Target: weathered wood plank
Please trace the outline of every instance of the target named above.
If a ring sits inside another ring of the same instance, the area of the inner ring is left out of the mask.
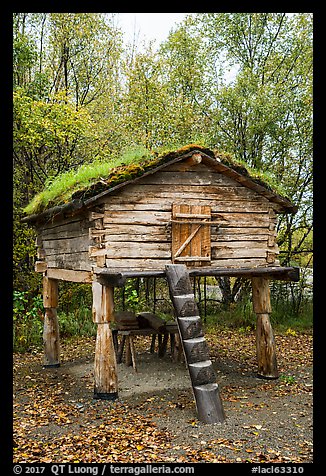
[[[122,197],[119,201],[117,197],[111,197],[104,203],[105,211],[136,211],[138,210],[167,211],[171,212],[173,198],[167,199],[163,197],[154,197],[150,198],[142,197],[138,197],[136,201],[132,197],[128,198]],[[196,200],[196,204],[204,206],[210,206],[213,212],[225,211],[226,212],[240,212],[244,211],[253,212],[261,211],[268,214],[269,208],[269,203],[263,200],[258,199],[252,200],[249,199],[245,200],[240,199],[229,201],[213,199],[208,199],[201,194],[197,194],[197,200],[193,197],[189,197],[189,200]],[[188,199],[185,193],[184,198]]]
[[[139,181],[139,184],[156,185],[161,185],[165,184],[178,186],[179,185],[215,185],[224,186],[241,187],[241,184],[228,177],[216,172],[208,170],[200,172],[196,172],[194,167],[189,171],[180,172],[168,170],[161,171],[160,174],[151,175],[144,178]]]
[[[104,219],[103,218],[104,226],[109,223],[110,224],[116,224],[147,225],[156,225],[165,224],[169,222],[171,218],[171,214],[168,212],[163,212],[137,211],[131,212],[114,212],[106,213]]]
[[[122,197],[132,197],[133,200],[137,200],[137,198],[145,195],[150,199],[153,197],[180,199],[188,197],[193,197],[195,200],[201,194],[209,199],[216,201],[217,197],[222,200],[241,199],[261,200],[261,195],[245,187],[238,187],[215,185],[204,185],[200,186],[196,185],[179,185],[175,190],[171,189],[171,186],[163,184],[159,188],[154,185],[141,184],[137,183],[121,190],[120,193]]]
[[[69,253],[53,255],[48,256],[46,260],[47,264],[49,268],[54,268],[67,269],[78,270],[91,271],[91,264],[89,258],[88,252],[72,252],[74,253]]]
[[[66,281],[81,283],[92,283],[93,280],[92,273],[87,271],[83,271],[64,269],[48,268],[46,274],[48,278]]]
[[[171,218],[171,214],[167,212],[133,211],[133,212],[117,212],[106,213],[103,221],[105,227],[109,224],[119,224],[142,225],[162,225],[170,223]],[[269,217],[267,213],[259,213],[255,212],[249,213],[246,212],[242,213],[219,212],[217,217],[212,216],[212,221],[219,223],[225,227],[235,225],[238,227],[242,225],[246,227],[260,227],[262,226],[269,227],[270,223]],[[183,224],[182,227],[185,231],[185,227]],[[181,207],[186,207],[186,205],[181,205]],[[188,237],[189,232],[187,232]]]
[[[134,241],[117,242],[106,243],[106,248],[99,249],[93,245],[89,249],[90,256],[105,256],[112,259],[137,258],[160,259],[172,259],[171,242],[144,242],[140,244],[140,241],[136,246]],[[249,247],[248,241],[230,242],[224,242],[212,242],[212,259],[228,259],[251,258],[266,258],[266,254],[268,250],[267,243],[260,241],[255,241]],[[173,258],[177,261],[187,260],[195,256],[180,256]],[[199,261],[210,261],[210,256],[206,257],[199,254],[197,257]],[[196,262],[196,258],[191,260]]]
[[[165,259],[145,259],[147,258],[139,259],[115,259],[106,259],[106,267],[116,270],[116,269],[127,270],[133,270],[137,269],[142,270],[162,270],[166,264],[171,264],[171,260]],[[251,267],[266,266],[266,259],[262,258],[245,258],[241,259],[215,259],[211,261],[211,266],[230,268],[235,268],[242,267],[246,268]]]
[[[44,249],[46,256],[53,255],[51,254],[70,253],[87,251],[90,244],[90,240],[88,235],[84,235],[74,238],[67,239],[47,240],[44,239],[43,244]]]
[[[44,261],[36,261],[34,267],[35,272],[45,272],[47,269],[47,263]]]
[[[82,227],[83,223],[84,223],[88,221],[85,217],[85,215],[79,215],[74,217],[62,218],[57,221],[50,221],[42,224],[39,229],[42,234],[47,230],[61,228],[66,226],[71,228],[76,227],[77,227],[79,223]]]
[[[133,269],[164,269],[165,264],[171,264],[171,259],[146,259],[148,258],[138,259],[115,259],[106,259],[106,267],[116,269],[124,269],[128,270]]]
[[[264,248],[241,247],[241,248],[234,247],[234,248],[223,246],[225,247],[220,247],[220,245],[212,248],[212,259],[231,259],[236,258],[234,259],[249,258],[266,258],[266,249]]]
[[[135,242],[114,242],[112,243],[106,243],[106,248],[98,249],[97,247],[91,246],[89,248],[89,253],[91,257],[98,256],[106,256],[110,258],[171,258],[171,247],[170,243],[163,243],[159,242],[155,243],[149,242],[145,242],[140,245],[135,246]]]

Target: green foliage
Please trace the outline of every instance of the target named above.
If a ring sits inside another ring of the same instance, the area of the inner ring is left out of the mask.
[[[296,378],[295,376],[291,375],[281,374],[279,378],[283,382],[287,385],[292,385],[297,383]]]
[[[140,52],[137,44],[122,47],[122,35],[110,14],[88,13],[14,13],[13,69],[14,101],[14,288],[35,296],[39,293],[41,276],[33,272],[35,256],[34,231],[21,223],[22,210],[38,192],[42,193],[26,208],[31,214],[59,202],[69,201],[75,193],[90,194],[98,179],[111,180],[112,184],[137,175],[148,159],[148,167],[157,164],[157,159],[187,143],[206,144],[211,150],[228,151],[233,161],[232,166],[249,172],[253,179],[267,183],[282,195],[290,197],[299,210],[296,215],[285,214],[279,217],[277,228],[281,264],[309,267],[312,263],[312,79],[312,15],[308,13],[208,13],[192,14],[172,30],[167,40],[155,51],[151,44]],[[272,319],[289,321],[297,315],[298,323],[311,314],[311,304],[297,293],[280,297],[274,307]],[[143,149],[138,153],[128,152],[122,160],[122,151],[136,146]],[[242,321],[239,303],[238,322],[245,330],[248,323]],[[79,290],[72,297],[77,306]],[[75,310],[61,310],[68,316]],[[150,156],[148,150],[158,150]],[[42,191],[45,185],[47,197]]]
[[[43,327],[43,301],[41,296],[39,295],[32,297],[30,293],[26,291],[14,291],[13,296],[13,318],[14,351],[20,352],[24,352],[40,345],[41,343],[41,338]]]
[[[89,164],[84,164],[76,170],[70,170],[62,174],[56,178],[47,179],[44,190],[35,196],[31,202],[24,208],[26,214],[36,213],[56,204],[68,202],[76,192],[89,189],[93,185],[100,181],[115,184],[128,179],[132,176],[139,173],[142,169],[134,168],[135,164],[140,164],[149,160],[149,152],[140,146],[133,150],[129,149],[119,157],[115,157],[108,161],[96,160]]]
[[[62,312],[58,313],[58,317],[60,329],[60,336],[63,338],[67,338],[75,336],[96,336],[97,325],[93,323],[91,309],[80,306],[73,311],[68,313]]]
[[[49,101],[33,99],[26,94],[22,88],[17,88],[14,92],[14,131],[13,135],[14,143],[14,155],[17,165],[25,168],[28,175],[28,179],[34,187],[43,184],[47,177],[55,175],[66,169],[74,163],[77,146],[94,137],[92,130],[92,121],[87,111],[83,108],[76,110],[74,105],[64,93],[58,93]]]

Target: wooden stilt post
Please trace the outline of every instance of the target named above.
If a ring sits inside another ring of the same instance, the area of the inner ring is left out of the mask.
[[[113,293],[113,287],[103,285],[93,280],[92,286],[93,298],[93,321],[98,325],[97,330],[94,367],[94,398],[98,399],[113,400],[118,397],[117,365],[113,339],[110,323],[112,317],[114,304]]]
[[[252,277],[252,290],[253,308],[257,318],[256,339],[258,368],[258,376],[263,378],[274,379],[279,377],[273,332],[269,316],[271,312],[270,292],[269,285],[269,279],[260,277]]]
[[[43,340],[44,348],[44,357],[43,366],[47,368],[60,366],[60,349],[59,328],[57,315],[58,297],[58,284],[57,280],[48,278],[47,276],[43,276],[43,304],[45,309],[44,320]]]

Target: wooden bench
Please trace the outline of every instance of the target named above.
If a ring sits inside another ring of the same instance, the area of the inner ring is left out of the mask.
[[[128,330],[116,328],[112,331],[116,351],[117,363],[121,363],[124,349],[125,349],[125,362],[128,366],[132,365],[135,372],[137,372],[136,353],[134,342],[134,336],[144,336],[151,335],[152,337],[150,352],[155,353],[155,342],[157,337],[158,343],[158,355],[161,359],[165,355],[169,338],[170,338],[171,354],[174,361],[182,359],[182,353],[183,355],[177,324],[172,325],[167,325],[164,330],[160,331],[152,328],[134,329]],[[119,334],[121,338],[120,344],[118,341]]]

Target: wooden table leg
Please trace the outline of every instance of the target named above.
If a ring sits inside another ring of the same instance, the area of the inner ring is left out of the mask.
[[[154,353],[155,349],[155,346],[156,334],[153,334],[152,337],[150,349],[150,353]]]
[[[130,336],[129,338],[129,342],[131,357],[133,368],[135,372],[137,372],[136,359],[136,354],[134,345],[134,341],[133,336]]]
[[[126,337],[127,336],[123,335],[120,342],[117,355],[117,363],[121,363],[122,361],[123,352],[125,345]]]

